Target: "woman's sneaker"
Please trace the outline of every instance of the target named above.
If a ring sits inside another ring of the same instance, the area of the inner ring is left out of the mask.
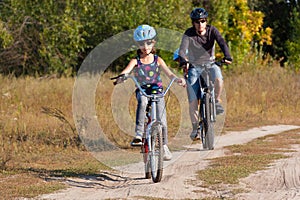
[[[166,161],[173,159],[172,158],[172,154],[169,149],[167,145],[165,145],[167,144],[163,145],[164,153],[163,159]]]
[[[197,130],[193,130],[190,135],[191,140],[196,141],[196,140],[200,140],[200,138],[198,134],[198,131]]]
[[[216,113],[217,115],[221,115],[224,114],[224,109],[220,103],[218,102],[216,102]]]

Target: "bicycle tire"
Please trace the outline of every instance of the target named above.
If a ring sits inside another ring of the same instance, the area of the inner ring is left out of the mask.
[[[153,124],[152,128],[151,129],[151,151],[149,152],[150,160],[151,174],[153,182],[156,183],[161,181],[163,170],[163,143],[162,130],[162,126],[159,124]]]
[[[212,94],[211,92],[210,99],[211,97],[210,102],[211,113],[212,115],[212,119],[211,119],[214,124],[216,121],[216,105],[214,91]]]
[[[204,121],[205,117],[204,110],[205,112],[205,103],[203,99],[200,101],[199,112],[199,125],[198,129],[200,136],[200,137],[202,144],[203,149],[207,149],[207,143],[205,139],[205,125]]]
[[[150,179],[151,177],[151,175],[150,164],[148,160],[145,164],[145,177],[146,179]]]
[[[200,129],[200,136],[202,144],[203,149],[207,149],[207,144],[205,138],[205,132],[203,126],[204,126],[202,121],[201,123],[200,121],[200,126],[202,126]]]
[[[141,147],[141,150],[143,154],[143,158],[145,170],[145,178],[147,179],[151,178],[151,173],[149,159],[149,154],[148,143],[146,139],[147,138],[143,138],[142,140],[143,144]]]
[[[206,99],[204,101],[205,105],[205,114],[204,123],[205,141],[205,147],[209,149],[209,150],[213,150],[214,148],[214,129],[213,120],[211,116],[212,116],[212,112],[211,108],[212,106],[211,97],[209,93],[206,93],[204,98]]]
[[[148,124],[151,122],[151,118],[149,114],[149,112],[151,104],[150,105],[148,101],[148,103],[146,108],[146,112],[144,124],[144,130],[142,142],[143,144],[141,148],[141,150],[143,154],[144,165],[145,171],[145,177],[146,179],[150,179],[151,178],[151,174],[149,156],[149,149],[148,142],[146,138],[146,133]]]

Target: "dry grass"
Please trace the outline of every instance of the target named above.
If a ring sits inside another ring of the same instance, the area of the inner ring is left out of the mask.
[[[284,158],[288,157],[283,153],[287,152],[292,151],[292,144],[300,144],[300,137],[299,133],[300,129],[295,130],[284,132],[280,134],[274,135],[270,135],[256,139],[244,145],[235,145],[227,147],[229,151],[227,156],[213,159],[211,165],[208,169],[202,170],[198,172],[198,177],[205,183],[202,183],[208,187],[217,187],[218,184],[234,184],[238,183],[239,179],[246,177],[258,170],[264,169],[268,166],[275,160]]]
[[[79,143],[79,139],[77,133],[73,131],[74,127],[72,120],[72,90],[75,79],[43,79],[23,78],[17,79],[4,77],[0,77],[1,94],[0,101],[1,112],[0,115],[0,128],[1,132],[0,145],[0,184],[1,198],[8,199],[19,196],[26,197],[31,197],[43,193],[47,193],[62,188],[62,184],[55,182],[50,183],[43,181],[43,177],[50,176],[75,176],[79,174],[89,174],[99,172],[98,169],[108,169],[93,158]],[[55,113],[60,115],[54,117]]]
[[[47,182],[42,179],[31,174],[25,173],[20,173],[8,176],[0,174],[0,180],[2,180],[0,183],[0,188],[1,194],[0,199],[5,200],[14,199],[18,197],[23,197],[30,198],[35,197],[40,194],[53,192],[57,190],[65,188],[65,185],[59,183],[51,182]]]
[[[72,94],[74,82],[74,78],[52,78],[36,79],[27,77],[18,79],[5,77],[0,77],[0,106],[1,110],[0,117],[0,128],[1,132],[0,145],[0,188],[4,187],[5,179],[24,173],[33,178],[49,176],[75,176],[79,174],[98,173],[103,169],[108,169],[86,152],[84,147],[80,142],[76,132],[72,116]],[[225,124],[225,130],[245,129],[250,127],[269,124],[291,124],[300,125],[299,115],[300,111],[300,76],[276,66],[268,67],[244,67],[233,74],[225,74],[225,80],[227,100],[227,112]],[[113,86],[109,78],[114,75],[108,73],[102,76],[97,89],[96,102],[96,109],[99,120],[105,133],[114,143],[123,148],[129,148],[129,142],[132,136],[124,135],[112,119],[111,106],[111,98]],[[178,101],[172,94],[167,107],[170,138],[177,131],[180,111],[177,105]],[[133,94],[130,103],[130,115],[134,120],[136,102]],[[9,192],[22,196],[29,191],[24,189],[22,193],[18,190]],[[50,188],[61,188],[60,184],[56,185],[49,185]],[[43,193],[45,189],[31,189]],[[15,183],[21,187],[23,183]],[[38,187],[44,188],[43,184]]]
[[[227,99],[227,112],[225,126],[225,130],[240,129],[244,129],[257,126],[271,124],[300,124],[300,118],[298,117],[300,113],[300,78],[299,74],[284,69],[276,65],[269,67],[255,67],[247,65],[233,74],[225,75],[225,84]]]
[[[34,197],[41,194],[50,193],[56,190],[68,187],[64,183],[58,182],[65,177],[71,177],[91,175],[96,176],[101,176],[101,170],[108,170],[109,168],[105,166],[92,157],[89,152],[74,148],[69,148],[63,149],[58,147],[40,144],[32,144],[30,149],[24,148],[26,151],[21,152],[21,151],[14,152],[13,156],[7,165],[5,171],[3,168],[0,172],[0,188],[1,194],[0,199],[12,199],[15,197]]]
[[[1,92],[0,107],[1,105],[0,125],[3,137],[9,137],[12,142],[17,142],[36,141],[39,143],[48,143],[54,145],[64,145],[64,139],[69,138],[76,137],[76,136],[65,123],[61,123],[59,120],[49,117],[49,115],[42,111],[43,107],[54,108],[61,111],[70,122],[72,122],[71,113],[72,115],[72,92],[73,80],[69,79],[52,79],[42,80],[30,78],[11,79],[3,77],[0,77]]]

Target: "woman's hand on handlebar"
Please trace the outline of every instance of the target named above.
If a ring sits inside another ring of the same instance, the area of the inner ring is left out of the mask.
[[[225,64],[231,64],[232,62],[232,58],[228,58],[224,57],[221,62]]]
[[[232,62],[225,59],[224,62],[226,64],[231,64]]]
[[[183,78],[177,78],[176,81],[179,85],[185,87],[186,85],[186,80]]]
[[[232,59],[230,58],[224,58],[220,61],[217,61],[214,63],[220,67],[223,65],[228,65],[232,63]]]

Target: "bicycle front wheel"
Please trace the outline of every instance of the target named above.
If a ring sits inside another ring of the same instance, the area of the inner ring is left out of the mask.
[[[205,96],[205,111],[204,126],[205,140],[205,144],[202,145],[204,146],[210,150],[213,150],[214,148],[214,120],[212,115],[213,115],[211,107],[212,102],[211,101],[211,95],[208,93],[206,93]]]
[[[145,169],[145,178],[147,179],[151,178],[150,162],[148,157],[149,157],[148,153],[149,154],[148,142],[145,137],[142,140],[143,145],[141,147],[141,152],[143,153],[143,157]]]
[[[162,130],[162,126],[159,124],[155,124],[152,126],[151,133],[151,151],[149,152],[150,160],[151,174],[153,182],[160,182],[162,177],[163,169],[163,143]]]

